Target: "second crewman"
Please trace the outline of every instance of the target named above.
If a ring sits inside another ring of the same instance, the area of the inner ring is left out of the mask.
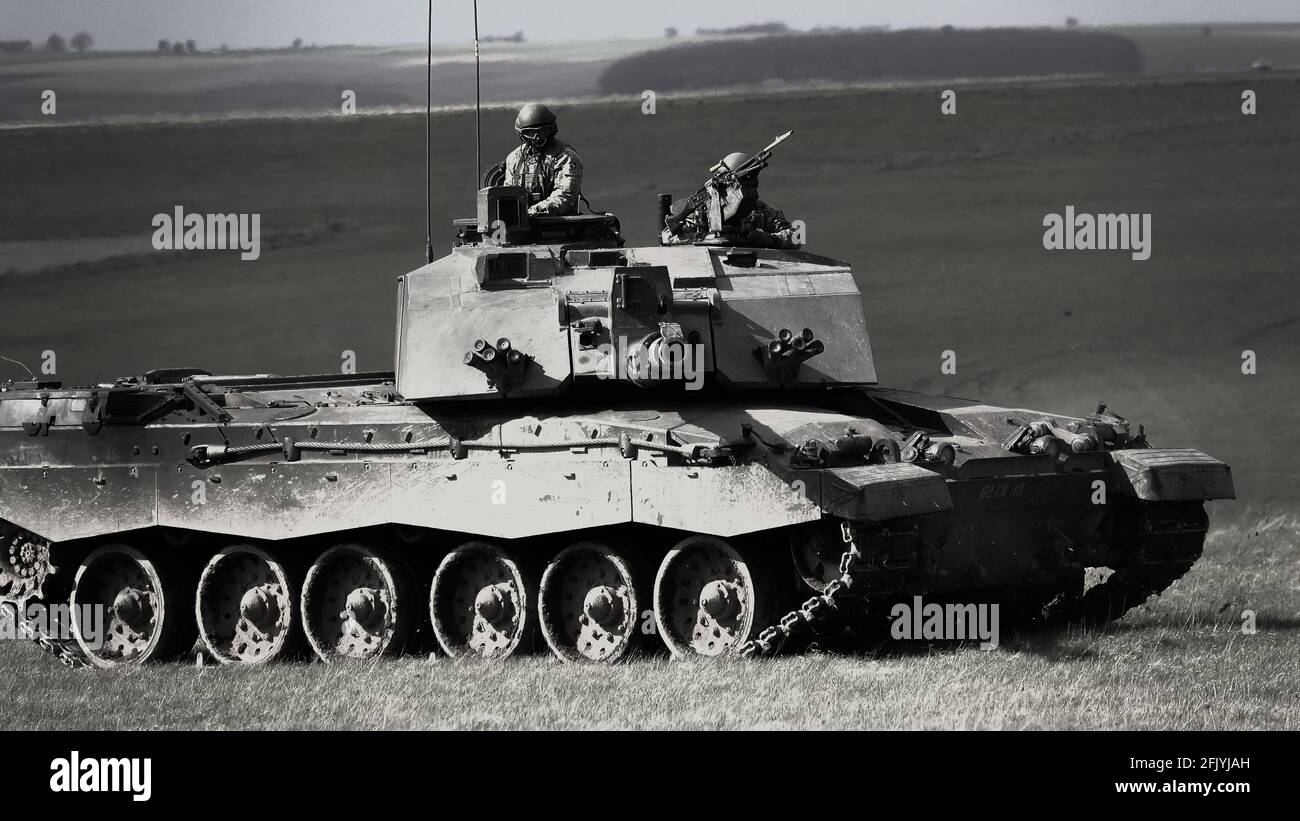
[[[724,231],[733,236],[743,245],[789,249],[796,249],[800,247],[792,224],[780,209],[775,208],[758,198],[758,173],[753,173],[743,179],[740,186],[743,197],[753,202],[753,208],[744,216],[724,224]],[[664,227],[660,241],[664,244],[686,244],[704,238],[708,230],[708,216],[702,208],[699,212],[686,215],[676,231]],[[747,158],[743,153],[735,152],[723,158],[720,163],[733,171]]]

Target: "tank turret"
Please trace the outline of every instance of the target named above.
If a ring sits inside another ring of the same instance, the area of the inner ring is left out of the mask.
[[[624,248],[617,218],[607,214],[529,218],[522,189],[495,185],[479,190],[477,218],[456,221],[457,239],[451,253],[400,278],[396,370],[398,392],[409,401],[557,395],[576,383],[600,380],[631,383],[647,388],[698,390],[713,382],[730,390],[781,389],[821,390],[874,384],[876,377],[860,295],[849,264],[803,251],[707,244]],[[503,354],[488,342],[505,339],[511,349]]]

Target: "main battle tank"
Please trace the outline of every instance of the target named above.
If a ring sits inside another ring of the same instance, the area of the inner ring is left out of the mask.
[[[490,185],[479,192],[477,217],[459,221],[452,252],[398,279],[395,372],[346,375],[218,377],[196,369],[159,370],[81,389],[37,381],[8,384],[0,396],[0,595],[13,605],[70,603],[73,641],[32,632],[66,661],[106,667],[163,658],[202,647],[220,662],[258,663],[308,652],[327,660],[439,649],[448,655],[499,658],[543,644],[566,662],[610,662],[657,648],[679,656],[774,652],[819,634],[830,642],[903,601],[993,602],[1020,620],[1114,618],[1168,586],[1197,561],[1207,529],[1204,501],[1234,496],[1229,467],[1196,450],[1157,448],[1107,408],[1070,416],[879,387],[860,294],[849,264],[806,251],[748,247],[723,231],[691,245],[626,248],[615,216],[529,217],[521,189]]]

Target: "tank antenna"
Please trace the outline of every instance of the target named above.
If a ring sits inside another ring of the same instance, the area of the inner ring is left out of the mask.
[[[480,125],[481,107],[480,78],[480,55],[477,4],[477,0],[473,1],[474,26],[475,83],[475,119],[476,155],[475,190],[479,187],[481,171],[481,129]]]
[[[430,138],[431,128],[431,68],[432,46],[432,0],[428,0],[427,58],[426,63],[426,120],[425,125],[426,203],[426,263],[433,263],[433,252],[431,234],[431,142]]]
[[[0,360],[12,363],[21,366],[30,379],[35,379],[35,377],[31,370],[22,362],[0,355]]]

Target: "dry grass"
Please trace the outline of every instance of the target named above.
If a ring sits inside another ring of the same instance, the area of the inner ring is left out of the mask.
[[[647,659],[607,669],[573,668],[540,656],[487,665],[420,658],[352,665],[299,664],[247,669],[167,665],[109,672],[67,671],[23,643],[0,647],[0,729],[301,729],[368,728],[586,729],[816,728],[820,729],[995,728],[1300,729],[1300,519],[1271,517],[1250,528],[1219,529],[1212,534],[1205,559],[1165,595],[1104,632],[1074,630],[1015,637],[993,652],[968,649],[870,657],[810,656],[755,662],[731,659],[708,663]],[[1238,615],[1245,608],[1256,610],[1259,633],[1243,636]]]

